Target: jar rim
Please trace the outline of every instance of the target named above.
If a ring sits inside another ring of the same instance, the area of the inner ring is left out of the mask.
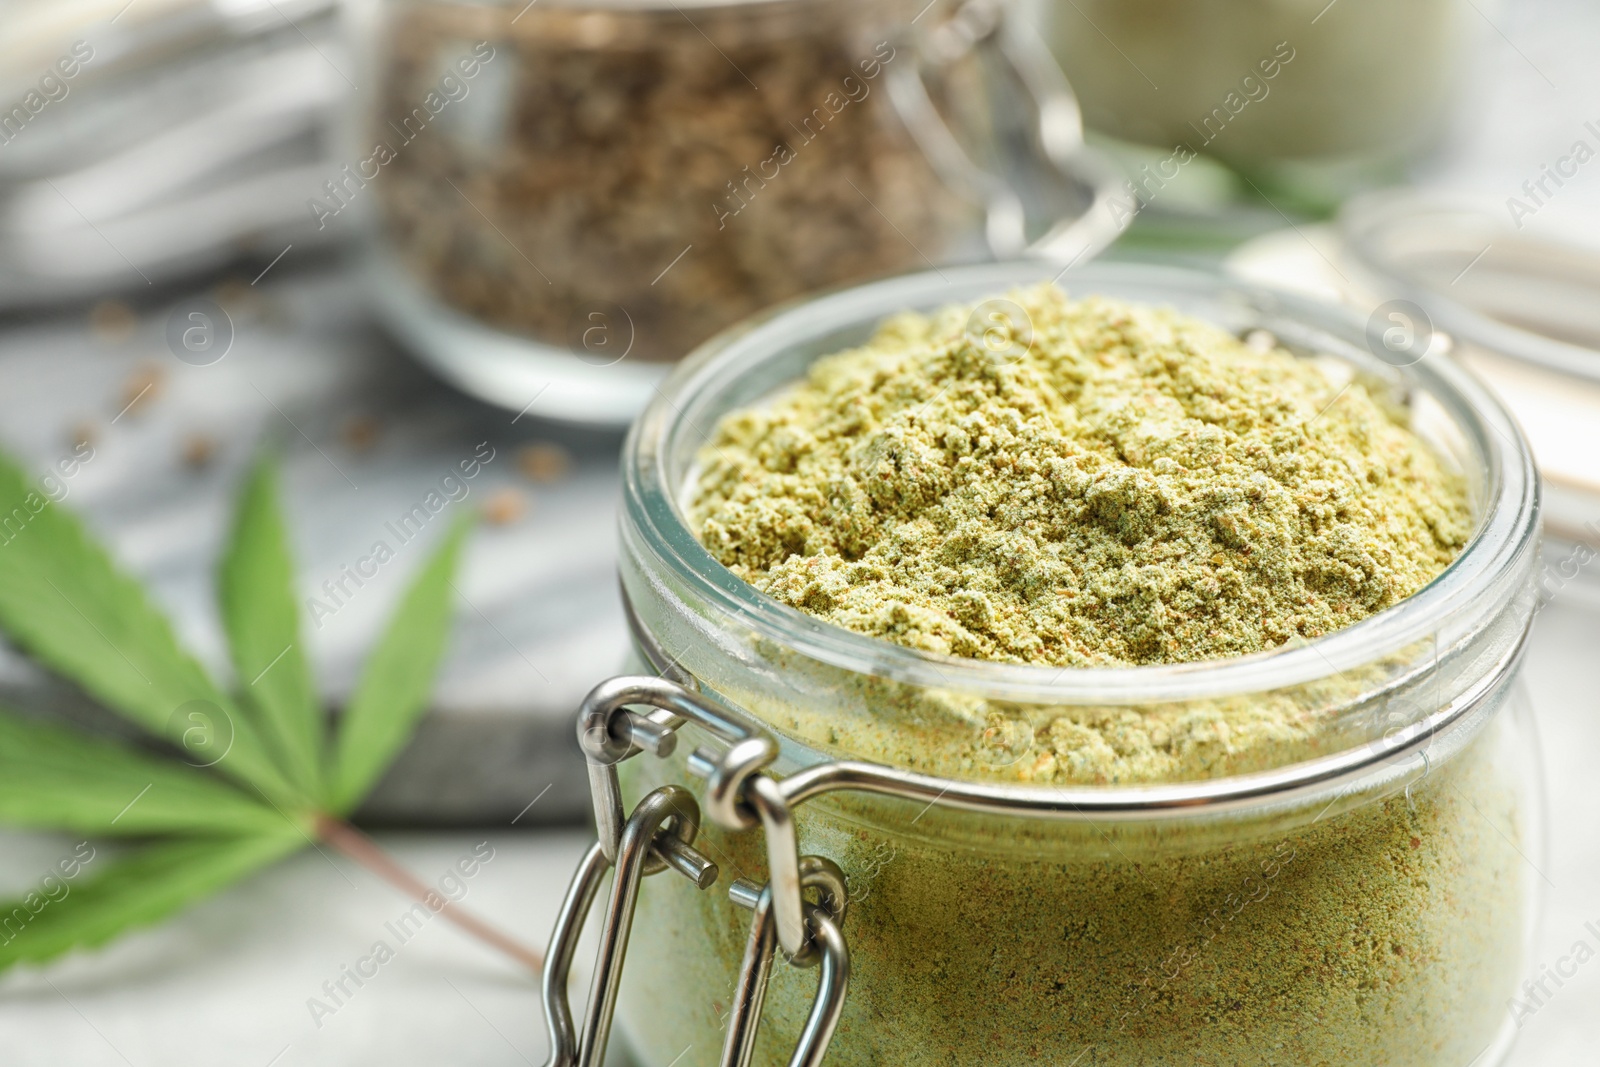
[[[1539,488],[1526,438],[1502,404],[1464,368],[1431,352],[1407,367],[1387,366],[1366,350],[1363,324],[1350,312],[1206,271],[1136,262],[1095,263],[1058,272],[1051,263],[1034,260],[946,268],[844,288],[775,308],[718,335],[697,348],[670,376],[630,432],[623,453],[623,517],[658,563],[699,600],[763,637],[842,670],[923,686],[981,692],[994,699],[1065,704],[1144,704],[1269,691],[1343,673],[1436,633],[1446,621],[1470,616],[1469,607],[1497,597],[1538,542]],[[709,401],[768,362],[806,343],[823,344],[845,327],[870,327],[889,314],[908,309],[926,310],[995,296],[1010,289],[1053,279],[1076,292],[1148,291],[1156,302],[1186,298],[1235,306],[1284,341],[1344,359],[1433,397],[1483,466],[1481,513],[1467,546],[1431,583],[1393,606],[1338,631],[1287,647],[1234,657],[1174,664],[1082,668],[976,660],[909,648],[829,624],[770,598],[729,571],[699,543],[686,519],[671,457],[675,436],[689,431],[708,442],[711,426],[696,423]]]
[[[1529,270],[1530,264],[1560,264],[1565,274],[1593,288],[1600,281],[1600,247],[1573,242],[1568,235],[1535,225],[1524,228],[1508,225],[1502,203],[1476,194],[1400,188],[1379,190],[1354,199],[1342,208],[1337,225],[1350,259],[1389,289],[1413,301],[1454,338],[1535,366],[1587,381],[1600,381],[1600,364],[1592,347],[1502,319],[1481,310],[1432,280],[1411,261],[1424,253],[1436,259],[1441,253],[1454,253],[1457,258],[1482,257],[1491,244],[1507,249],[1516,257],[1507,269]],[[1537,284],[1540,275],[1528,272],[1525,280]]]

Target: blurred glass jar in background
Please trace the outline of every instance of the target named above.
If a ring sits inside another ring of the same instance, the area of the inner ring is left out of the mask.
[[[1017,253],[1041,231],[994,161],[1010,153],[998,115],[1004,90],[956,67],[998,35],[1000,5],[935,8],[911,37],[922,4],[890,0],[746,0],[730,3],[369,0],[357,14],[356,39],[365,51],[364,92],[351,142],[368,189],[351,189],[369,223],[373,288],[380,312],[416,353],[466,390],[515,409],[573,421],[622,424],[643,406],[669,362],[719,330],[767,306],[822,288],[937,263]],[[1011,81],[1040,94],[1025,109],[1037,124],[1048,110],[1057,125],[1054,148],[1079,145],[1076,108],[1045,108],[1054,93],[1072,101],[1058,70],[1037,73],[1050,54],[1040,45],[1026,69],[1011,67]],[[1069,235],[1050,230],[1053,251],[1079,255],[1107,243],[1121,228],[1106,214]],[[1047,208],[1052,218],[1082,217],[1096,192],[1059,174],[1066,199]],[[956,82],[963,106],[938,106]]]
[[[1469,0],[1100,0],[1036,0],[1034,16],[1077,91],[1089,128],[1125,142],[1219,160],[1303,210],[1328,211],[1351,191],[1394,180],[1404,167],[1436,144],[1446,129],[1482,19]],[[1168,181],[1188,159],[1178,158],[1157,174]]]

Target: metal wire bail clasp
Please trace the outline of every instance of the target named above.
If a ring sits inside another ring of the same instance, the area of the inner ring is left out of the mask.
[[[578,737],[586,756],[598,835],[608,858],[615,859],[623,811],[616,764],[646,750],[665,757],[675,749],[677,728],[689,720],[728,746],[723,752],[697,749],[687,762],[691,772],[706,779],[706,813],[718,825],[737,832],[761,826],[765,834],[779,945],[792,957],[807,954],[809,939],[801,904],[797,838],[792,811],[777,782],[764,771],[777,756],[777,744],[760,727],[720,704],[663,677],[616,677],[594,688],[580,710]],[[629,706],[649,706],[656,710],[643,715]]]
[[[803,968],[821,961],[817,993],[789,1067],[819,1067],[841,1016],[849,978],[849,954],[841,930],[846,908],[846,885],[842,871],[832,861],[813,855],[800,859],[802,885],[819,889],[820,904],[805,904],[806,919],[811,936],[806,957],[788,956],[790,964]],[[730,899],[754,913],[729,1017],[720,1067],[748,1067],[752,1057],[777,943],[772,908],[774,896],[771,885],[762,886],[740,879],[729,888]]]
[[[605,871],[612,865],[601,840],[584,857],[561,908],[551,942],[541,988],[552,1052],[546,1067],[593,1067],[603,1062],[614,1015],[617,992],[642,878],[673,867],[704,890],[718,878],[717,867],[690,846],[699,828],[699,809],[691,793],[680,787],[667,784],[646,795],[620,829],[615,854],[616,875],[601,934],[588,1005],[580,1031],[575,1031],[566,992],[574,950]]]
[[[622,676],[603,682],[588,694],[580,708],[577,735],[586,759],[599,841],[608,859],[615,862],[623,821],[623,808],[615,765],[645,750],[663,758],[675,752],[677,728],[690,719],[731,743],[755,737],[750,725],[713,703],[665,678],[646,676]],[[731,795],[724,800],[713,794],[709,807],[713,819],[737,830],[754,825],[754,820],[732,810],[732,803],[743,783],[743,778],[729,784]],[[769,762],[775,753],[774,745],[763,761],[750,767],[748,774]],[[629,705],[655,708],[649,715],[629,710]],[[771,741],[763,738],[762,743],[771,747]]]

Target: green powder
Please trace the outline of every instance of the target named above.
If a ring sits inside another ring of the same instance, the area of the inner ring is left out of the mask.
[[[831,623],[918,649],[978,659],[1091,667],[1180,662],[1258,652],[1348,626],[1416,592],[1451,562],[1471,531],[1464,484],[1404,423],[1381,387],[1173,313],[1039,288],[1010,295],[1025,312],[974,331],[969,308],[891,320],[868,345],[818,361],[808,378],[767,405],[724,418],[703,456],[688,510],[707,549],[755,588]],[[1348,793],[1187,820],[1064,822],[1003,817],[848,793],[814,799],[795,813],[801,851],[836,859],[849,878],[850,995],[826,1062],[837,1067],[1346,1067],[1466,1067],[1497,1037],[1518,965],[1526,899],[1515,731],[1502,712],[1460,750],[1432,753]],[[1367,693],[1380,714],[1441,699],[1447,668],[1395,690],[1388,672],[1413,654],[1276,692],[1130,707],[1030,706],[835,669],[760,637],[730,657],[687,628],[674,636],[705,687],[827,756],[847,756],[954,777],[1083,785],[1183,781],[1277,767],[1362,742],[1382,731],[1339,714]],[[714,1065],[750,918],[725,896],[666,873],[643,883],[618,1020],[645,1067]],[[776,963],[755,1064],[785,1064],[810,1006],[817,973]],[[731,877],[766,880],[762,836],[704,825],[697,843]],[[690,781],[682,755],[707,739],[688,726],[679,753],[666,762],[642,755],[619,768],[629,803],[662,783]]]
[[[969,658],[1070,666],[1176,663],[1256,652],[1335,631],[1388,607],[1424,586],[1456,556],[1471,530],[1464,483],[1359,380],[1269,345],[1249,345],[1214,326],[1176,313],[1097,298],[1073,302],[1053,286],[1041,286],[979,308],[897,316],[866,345],[819,361],[804,382],[772,403],[725,417],[705,452],[690,512],[702,541],[718,560],[767,595],[837,625],[923,650]]]

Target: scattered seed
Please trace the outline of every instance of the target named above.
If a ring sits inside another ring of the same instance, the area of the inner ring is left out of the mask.
[[[340,435],[345,445],[353,451],[360,452],[368,451],[376,444],[382,429],[380,422],[373,416],[363,414],[352,416],[345,420],[341,428]]]
[[[510,524],[521,518],[528,508],[527,497],[518,489],[507,487],[494,492],[483,503],[481,512],[485,520],[492,525],[501,526]]]
[[[554,443],[537,443],[523,447],[518,454],[518,465],[523,475],[532,482],[543,484],[559,481],[568,474],[572,460],[566,449]]]
[[[161,365],[150,361],[142,361],[130,374],[123,384],[118,410],[119,414],[130,415],[138,414],[159,396],[165,379],[165,370]]]
[[[102,300],[93,305],[89,313],[89,325],[91,333],[96,339],[106,343],[119,344],[131,339],[138,324],[137,316],[131,307],[124,302],[116,300]]]
[[[181,454],[183,463],[192,470],[199,470],[209,466],[215,457],[218,447],[218,442],[214,437],[201,433],[191,433],[184,440]]]
[[[248,280],[235,277],[226,279],[216,285],[213,291],[213,297],[218,304],[231,314],[243,314],[253,309],[260,302],[257,294],[250,288]]]

